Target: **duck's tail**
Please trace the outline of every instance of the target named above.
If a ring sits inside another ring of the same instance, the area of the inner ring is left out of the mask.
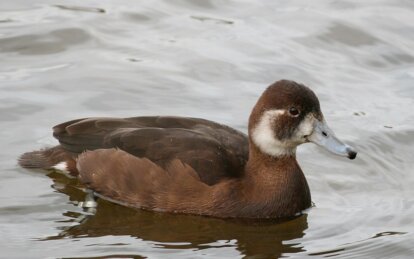
[[[30,169],[57,170],[63,171],[68,173],[73,176],[79,175],[76,167],[75,155],[67,152],[59,146],[54,147],[30,152],[25,153],[20,156],[18,160],[18,163],[21,167]]]

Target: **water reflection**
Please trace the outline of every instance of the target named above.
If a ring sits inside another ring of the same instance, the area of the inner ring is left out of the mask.
[[[300,244],[284,244],[284,241],[300,238],[304,236],[304,231],[308,228],[307,215],[305,214],[298,217],[281,221],[269,220],[259,220],[221,219],[197,216],[181,215],[176,215],[165,213],[159,213],[132,209],[114,204],[103,200],[99,200],[95,215],[88,215],[71,212],[65,212],[64,216],[72,218],[66,222],[71,226],[63,227],[58,235],[50,236],[41,240],[53,240],[67,238],[84,238],[98,237],[110,235],[115,236],[130,236],[156,243],[158,247],[173,249],[201,249],[233,246],[245,256],[255,256],[255,258],[268,257],[276,258],[286,253],[296,253],[304,251]],[[81,186],[76,179],[67,178],[59,173],[53,172],[48,175],[54,182],[54,189],[69,196],[70,201],[76,203],[84,200],[85,195]],[[72,225],[79,220],[79,224]]]

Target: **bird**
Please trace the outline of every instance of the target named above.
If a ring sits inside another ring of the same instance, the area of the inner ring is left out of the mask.
[[[357,154],[354,148],[341,142],[329,127],[323,115],[318,98],[312,90],[303,84],[288,80],[279,80],[267,87],[251,111],[248,122],[248,135],[228,126],[204,119],[174,116],[147,116],[124,118],[99,117],[72,120],[53,127],[53,136],[59,141],[59,145],[22,154],[18,161],[21,167],[51,170],[61,170],[78,179],[89,190],[97,197],[129,207],[160,212],[208,216],[222,218],[245,218],[258,219],[291,217],[301,213],[312,205],[310,190],[304,174],[296,160],[296,148],[303,143],[312,142],[338,155],[354,159]]]

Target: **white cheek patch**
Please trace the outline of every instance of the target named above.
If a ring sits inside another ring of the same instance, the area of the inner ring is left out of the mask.
[[[312,115],[314,114],[309,113],[302,121],[298,126],[293,137],[292,141],[295,141],[301,143],[305,142],[304,136],[308,136],[311,135],[314,129],[316,118]]]
[[[296,152],[296,145],[291,145],[290,141],[281,141],[276,138],[273,125],[277,122],[279,116],[283,116],[286,112],[286,110],[269,110],[264,113],[260,119],[257,125],[252,132],[252,140],[262,152],[275,157],[279,156],[292,155]]]

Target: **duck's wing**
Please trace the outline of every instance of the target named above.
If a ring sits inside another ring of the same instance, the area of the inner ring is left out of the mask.
[[[77,166],[79,173],[79,180],[101,197],[120,204],[133,207],[159,211],[174,212],[197,214],[206,214],[211,206],[212,198],[207,195],[211,187],[201,181],[194,169],[178,160],[172,160],[164,169],[146,158],[139,158],[118,149],[99,149],[94,151],[87,151],[79,156],[77,162]]]
[[[246,135],[232,128],[211,121],[195,118],[173,117],[160,116],[156,117],[137,117],[120,119],[114,118],[90,118],[71,121],[58,125],[53,128],[55,136],[59,141],[63,149],[76,154],[84,151],[105,148],[118,148],[138,157],[145,157],[163,167],[173,159],[178,159],[194,168],[202,181],[208,184],[213,184],[225,177],[237,176],[242,170],[248,157],[248,141]]]

